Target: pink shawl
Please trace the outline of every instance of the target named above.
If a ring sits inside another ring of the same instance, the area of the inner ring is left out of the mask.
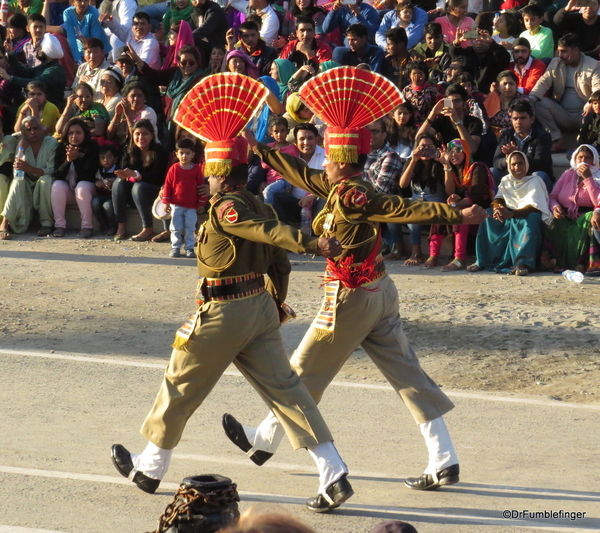
[[[181,20],[176,41],[174,46],[168,46],[165,60],[163,63],[162,70],[164,70],[178,66],[177,61],[177,56],[178,52],[183,46],[188,45],[194,46],[194,40],[191,27],[187,21]],[[165,31],[170,31],[166,27]]]
[[[571,159],[571,169],[566,170],[554,186],[549,198],[549,206],[552,211],[556,205],[562,205],[567,212],[567,217],[573,220],[578,219],[580,207],[595,207],[600,201],[600,171],[598,167],[599,159],[598,153],[594,147],[590,145],[581,145],[587,147],[593,153],[593,164],[590,168],[593,176],[582,181],[583,190],[579,190],[579,176],[576,171],[575,158],[581,147],[578,147],[574,152]]]

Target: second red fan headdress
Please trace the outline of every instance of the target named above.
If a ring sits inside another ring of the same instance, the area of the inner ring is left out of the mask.
[[[325,143],[328,158],[333,161],[357,163],[359,155],[369,153],[370,149],[370,136],[365,126],[381,118],[404,102],[400,90],[391,82],[381,75],[354,67],[339,67],[327,71],[314,77],[303,85],[299,92],[299,97],[317,116],[327,124]]]

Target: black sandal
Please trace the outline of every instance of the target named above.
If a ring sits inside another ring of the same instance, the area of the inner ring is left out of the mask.
[[[513,268],[509,274],[511,275],[522,276],[526,276],[532,271],[526,266],[522,265],[518,265],[514,267]]]

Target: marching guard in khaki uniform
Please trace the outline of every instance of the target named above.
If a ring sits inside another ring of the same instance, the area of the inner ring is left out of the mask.
[[[324,173],[309,169],[304,162],[258,143],[252,134],[245,134],[250,146],[263,160],[292,184],[327,200],[325,208],[314,220],[313,229],[317,235],[334,236],[341,242],[343,253],[334,260],[327,260],[325,295],[321,309],[291,359],[291,365],[317,402],[352,352],[361,345],[397,392],[410,411],[424,436],[429,455],[428,464],[422,476],[405,480],[407,487],[419,490],[432,489],[459,481],[458,459],[442,416],[453,408],[453,404],[422,368],[404,333],[400,319],[397,289],[386,273],[380,250],[380,223],[453,224],[479,224],[486,216],[484,210],[478,206],[458,211],[445,204],[406,200],[401,197],[376,193],[370,183],[363,181],[361,175],[365,155],[369,152],[369,132],[364,126],[382,117],[385,102],[398,92],[390,82],[376,74],[348,67],[342,67],[327,71],[306,83],[300,91],[300,97],[328,126],[325,137],[327,156]],[[258,464],[263,464],[275,452],[284,433],[272,412],[256,429],[239,423],[232,415],[224,414],[225,432],[235,444],[245,440],[248,456]],[[353,89],[343,93],[344,80],[352,80]],[[344,109],[340,102],[344,97],[349,103]],[[371,116],[365,116],[364,109],[371,110]]]
[[[307,448],[317,465],[320,477],[318,496],[306,502],[310,510],[321,512],[337,507],[352,495],[352,487],[346,478],[347,469],[333,444],[331,435],[312,397],[291,368],[283,346],[279,330],[291,267],[284,247],[296,253],[317,253],[327,256],[341,253],[341,248],[335,238],[314,239],[278,222],[272,210],[246,190],[248,145],[243,138],[226,138],[232,130],[205,132],[201,124],[190,125],[182,112],[177,122],[207,139],[205,174],[209,176],[210,198],[209,218],[199,231],[196,250],[200,278],[197,293],[199,309],[177,332],[173,352],[153,407],[142,425],[141,433],[149,441],[142,454],[132,454],[120,444],[112,447],[113,462],[118,471],[146,492],[155,493],[168,468],[173,449],[179,442],[188,419],[202,403],[230,364],[234,363],[279,419],[294,448]],[[248,83],[254,96],[266,90],[253,80],[237,74],[220,74],[203,79],[180,106],[185,109],[188,99],[197,94],[210,94],[215,85],[226,85],[236,103],[247,97]],[[222,108],[225,115],[231,107],[221,94],[213,103],[207,96],[203,101]],[[232,131],[239,132],[251,117],[254,108],[240,110],[247,115]],[[204,113],[212,123],[233,118],[211,115],[210,109]]]

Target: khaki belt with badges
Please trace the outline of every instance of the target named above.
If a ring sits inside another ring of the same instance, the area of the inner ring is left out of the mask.
[[[255,273],[251,273],[246,275],[236,276],[228,278],[199,278],[196,293],[196,299],[199,305],[208,301],[223,301],[239,299],[252,296],[264,292],[265,288],[265,282],[263,274]]]
[[[201,306],[206,302],[211,301],[226,301],[240,299],[253,296],[265,291],[265,282],[263,274],[255,273],[227,278],[209,278],[199,277],[196,292],[196,300],[198,305]],[[190,338],[196,329],[197,323],[202,311],[201,307],[178,329],[172,347],[179,350],[186,350],[186,346]]]

